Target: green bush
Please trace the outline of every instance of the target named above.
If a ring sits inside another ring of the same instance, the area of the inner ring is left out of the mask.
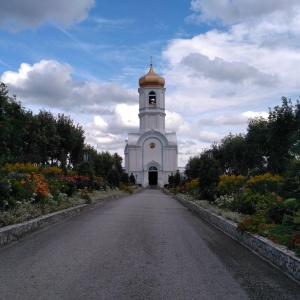
[[[238,229],[242,231],[247,231],[253,233],[257,233],[262,230],[261,225],[266,223],[265,220],[264,216],[262,214],[258,214],[256,215],[248,216],[244,218],[241,222],[238,223]]]
[[[121,178],[122,185],[123,184],[128,185],[129,181],[129,177],[128,173],[122,173]]]
[[[289,199],[285,200],[281,200],[274,203],[267,208],[265,212],[267,220],[276,224],[282,224],[283,222],[293,224],[294,222],[294,217],[296,216],[296,212],[299,208],[299,204],[297,200],[295,199]]]
[[[226,194],[228,195],[223,195],[216,199],[215,202],[215,203],[218,207],[223,209],[235,211],[235,202],[236,202],[235,198],[233,194]]]
[[[238,197],[236,197],[236,201],[234,203],[234,208],[237,212],[248,215],[252,215],[256,213],[257,209],[256,210],[256,206],[258,199],[258,195],[256,194],[248,193],[244,193],[242,196]]]
[[[103,178],[99,176],[94,176],[93,180],[92,185],[91,187],[96,190],[106,190],[106,187],[107,183],[104,178]]]
[[[245,186],[251,191],[255,193],[263,194],[267,194],[272,193],[278,194],[281,188],[283,182],[283,178],[280,176],[272,176],[271,174],[267,173],[263,175],[258,175],[251,178],[247,181]]]
[[[65,190],[64,185],[65,183],[66,185],[65,181],[58,177],[51,177],[50,179],[49,177],[47,181],[49,186],[49,191],[53,197],[56,202],[58,199],[59,194]]]
[[[41,168],[41,173],[47,177],[55,176],[59,175],[63,173],[63,170],[62,169],[55,166],[51,166],[53,167],[49,167]]]
[[[112,169],[111,169],[108,174],[107,176],[107,180],[110,186],[113,187],[118,187],[120,183],[120,178],[119,174],[116,170]]]
[[[217,190],[220,195],[233,194],[239,193],[239,192],[244,186],[246,182],[246,178],[244,176],[240,175],[239,176],[233,175],[221,175],[220,178],[220,182],[219,182]]]
[[[5,180],[2,179],[0,182],[0,210],[6,209],[7,207],[10,196],[11,183],[9,181]]]
[[[125,192],[131,194],[134,192],[134,188],[133,190],[132,186],[128,186],[128,185],[121,184],[120,188]]]
[[[90,163],[88,162],[83,162],[78,164],[77,163],[76,168],[78,175],[85,176],[87,176],[91,178],[92,179],[93,179],[94,173],[93,169]]]
[[[39,168],[35,165],[31,163],[24,164],[22,163],[18,163],[12,164],[6,163],[2,169],[1,169],[4,174],[15,173],[33,173],[31,172],[37,173]]]
[[[203,155],[200,159],[199,182],[199,195],[201,199],[206,200],[213,202],[215,198],[217,191],[217,187],[220,180],[220,169],[219,164],[215,159],[207,157],[208,156]]]

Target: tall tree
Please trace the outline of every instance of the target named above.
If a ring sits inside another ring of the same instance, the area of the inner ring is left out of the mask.
[[[200,156],[196,156],[194,157],[190,157],[187,165],[186,166],[185,171],[185,175],[186,175],[188,179],[195,179],[199,177],[200,163],[201,163]]]
[[[57,156],[59,149],[58,149],[60,138],[57,132],[56,123],[56,119],[50,111],[40,110],[39,114],[35,116],[36,123],[36,127],[34,131],[35,135],[36,143],[37,146],[35,151],[34,149],[35,156],[36,154],[35,161],[38,155],[38,163],[42,163],[42,165],[45,165],[51,161],[53,164],[53,161]]]
[[[269,108],[269,147],[270,155],[268,161],[268,170],[273,174],[283,174],[289,164],[289,160],[293,158],[291,153],[292,143],[292,137],[295,132],[297,128],[297,124],[294,113],[294,108],[291,101],[284,97],[282,97],[282,106],[275,106],[273,110]]]
[[[56,127],[57,132],[60,138],[59,145],[58,159],[60,162],[63,169],[66,169],[67,165],[76,164],[81,159],[80,156],[82,152],[84,145],[84,131],[80,125],[75,126],[69,116],[65,116],[64,114],[58,114],[57,118]]]
[[[248,169],[245,163],[245,153],[246,147],[245,136],[242,134],[232,135],[231,132],[228,136],[224,137],[218,145],[213,145],[214,158],[219,161],[222,172],[228,174],[236,174],[234,175],[243,174],[247,174]]]
[[[24,149],[26,149],[26,143],[25,139],[26,131],[26,126],[30,117],[31,119],[31,112],[27,112],[22,106],[20,102],[17,101],[15,96],[11,97],[8,95],[8,91],[6,86],[4,83],[0,83],[0,141],[1,139],[0,148],[0,155],[4,160],[12,162],[21,161],[24,159]]]
[[[291,144],[291,154],[298,160],[300,160],[300,102],[298,101],[297,101],[294,112],[295,122],[295,129],[291,136],[290,140]]]
[[[219,178],[221,174],[221,170],[218,161],[213,158],[210,158],[206,155],[202,155],[200,158],[199,181],[199,186],[200,198],[204,200],[213,201],[215,200],[216,189],[220,179]]]
[[[259,118],[254,118],[249,120],[248,123],[247,133],[245,139],[245,145],[246,143],[245,152],[245,164],[248,168],[249,172],[249,175],[253,175],[265,173],[267,169],[267,160],[269,156],[269,127],[268,120],[261,117]]]

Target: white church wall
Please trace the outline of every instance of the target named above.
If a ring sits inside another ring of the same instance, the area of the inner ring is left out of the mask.
[[[160,165],[162,166],[163,164],[163,160],[162,162],[163,156],[163,145],[162,141],[157,138],[152,137],[145,139],[143,142],[143,147],[142,145],[143,152],[142,157],[143,155],[143,164],[144,166],[148,164],[148,163],[152,161],[156,162]]]
[[[140,169],[139,166],[138,161],[139,163],[138,150],[135,146],[134,148],[129,148],[129,165],[128,170],[129,172],[133,172],[138,170]]]
[[[161,107],[165,107],[165,90],[161,90],[159,94],[159,106]]]
[[[145,92],[141,92],[140,94],[139,101],[139,107],[142,108],[146,106],[146,96]]]
[[[158,127],[157,124],[157,117],[152,115],[153,116],[149,116],[149,126],[148,130],[152,129],[156,129]]]
[[[175,148],[173,147],[166,147],[165,150],[166,154],[165,155],[165,166],[164,170],[169,173],[172,172],[174,173],[176,171],[177,167],[177,152]]]

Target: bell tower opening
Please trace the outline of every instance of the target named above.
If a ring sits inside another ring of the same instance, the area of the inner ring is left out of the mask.
[[[158,171],[157,167],[153,166],[152,165],[149,169],[148,176],[149,185],[157,185],[158,181]]]
[[[152,90],[149,94],[149,107],[153,108],[156,107],[156,93],[153,91]]]

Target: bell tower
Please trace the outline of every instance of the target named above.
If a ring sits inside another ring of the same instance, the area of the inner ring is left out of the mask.
[[[140,133],[142,134],[152,129],[159,132],[163,134],[165,133],[165,90],[164,86],[165,82],[164,78],[157,75],[154,71],[152,65],[152,60],[151,58],[150,68],[149,72],[144,76],[139,79],[139,86],[140,86],[138,90],[139,94],[139,109],[140,129]]]
[[[150,69],[148,73],[139,79],[139,86],[138,90],[139,96],[139,115],[140,127],[138,133],[129,133],[124,151],[125,161],[125,169],[128,174],[132,174],[136,178],[136,182],[144,187],[151,186],[157,186],[162,187],[168,183],[168,178],[171,173],[175,173],[177,169],[178,152],[176,132],[165,132],[165,79],[154,72],[151,57],[150,65]]]

